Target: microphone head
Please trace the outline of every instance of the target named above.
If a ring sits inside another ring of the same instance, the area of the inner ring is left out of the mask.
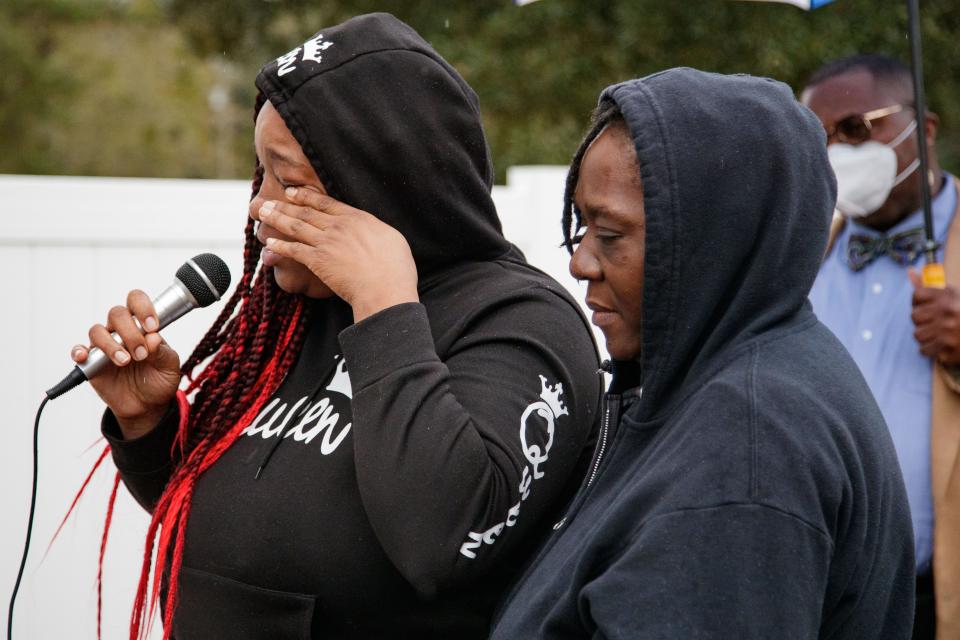
[[[205,307],[220,299],[230,286],[231,276],[228,268],[222,259],[212,253],[205,253],[196,256],[184,263],[178,270],[175,277],[183,285],[195,299],[200,307]]]

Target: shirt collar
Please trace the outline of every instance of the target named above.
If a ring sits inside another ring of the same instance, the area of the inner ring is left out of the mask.
[[[945,172],[943,185],[939,192],[933,199],[931,204],[934,223],[934,235],[936,240],[941,243],[944,241],[951,220],[957,205],[957,193],[954,183],[955,177]],[[884,236],[891,236],[901,232],[924,226],[922,206],[885,232],[880,232],[860,224],[854,220],[846,227],[844,235],[848,238],[851,233],[873,237]]]

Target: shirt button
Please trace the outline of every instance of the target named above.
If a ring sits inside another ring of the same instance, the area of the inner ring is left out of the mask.
[[[881,283],[874,283],[872,286],[872,290],[874,294],[878,294],[882,293],[883,289],[883,287]]]
[[[868,329],[863,331],[862,331],[861,335],[864,341],[868,341],[872,339],[873,335],[872,331]]]

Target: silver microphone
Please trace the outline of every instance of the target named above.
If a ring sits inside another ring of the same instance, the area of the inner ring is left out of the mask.
[[[229,287],[231,279],[230,272],[224,261],[214,254],[205,253],[188,260],[177,270],[174,282],[152,301],[157,314],[159,329],[163,328],[193,309],[207,306],[220,299]],[[89,351],[86,361],[76,365],[72,371],[58,384],[46,391],[47,397],[52,400],[96,375],[112,363],[108,356],[98,348],[94,348]],[[123,342],[115,332],[111,334],[117,342]]]

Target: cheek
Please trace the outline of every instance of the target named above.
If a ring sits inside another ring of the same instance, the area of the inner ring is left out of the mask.
[[[629,329],[639,331],[641,326],[643,301],[643,265],[642,258],[634,256],[608,268],[608,280],[617,302],[618,310]]]
[[[898,161],[898,173],[912,162],[917,159],[919,153],[918,144],[918,136],[919,129],[917,129],[895,147],[893,149]],[[884,140],[889,140],[893,137],[899,134],[902,128],[898,126],[889,130],[889,132],[885,132]]]
[[[289,259],[285,259],[273,268],[273,276],[278,286],[287,293],[303,295],[316,299],[328,298],[334,295],[332,290],[303,265]]]
[[[898,173],[903,170],[918,157],[918,151],[917,147],[912,138],[905,141],[895,149],[896,154],[898,161]]]
[[[627,283],[620,291],[619,296],[621,301],[623,314],[625,318],[629,323],[631,327],[639,330],[641,323],[643,302],[642,280],[639,276]]]

